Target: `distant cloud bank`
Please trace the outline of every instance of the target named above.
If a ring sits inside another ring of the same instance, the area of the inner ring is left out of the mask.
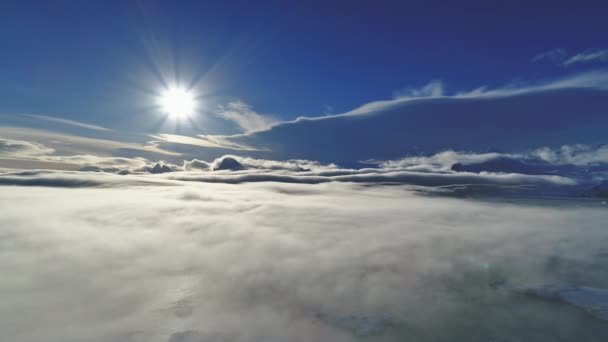
[[[490,189],[497,193],[516,193],[537,196],[550,193],[562,196],[579,196],[589,189],[608,180],[608,146],[566,145],[556,148],[545,147],[514,153],[485,152],[481,153],[448,150],[432,155],[420,155],[391,160],[363,160],[358,168],[346,167],[335,164],[302,159],[276,160],[227,155],[208,161],[198,159],[184,160],[180,163],[136,157],[119,157],[88,155],[57,155],[55,151],[44,146],[23,141],[0,139],[0,168],[5,167],[0,173],[0,185],[34,185],[58,187],[114,187],[133,186],[158,182],[165,183],[186,182],[239,184],[265,182],[307,184],[316,184],[336,182],[375,184],[400,184],[414,186],[430,187],[428,191],[450,191],[457,188],[474,196],[480,189],[486,192]],[[18,170],[27,164],[31,170]]]

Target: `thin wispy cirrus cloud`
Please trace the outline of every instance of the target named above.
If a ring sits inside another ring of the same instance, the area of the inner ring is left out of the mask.
[[[279,120],[270,115],[262,114],[257,112],[248,104],[239,100],[232,101],[225,105],[220,106],[220,107],[216,113],[223,118],[232,122],[238,126],[243,132],[248,133],[267,129],[278,122]]]
[[[564,136],[562,128],[549,129],[548,125],[559,125],[561,121],[550,120],[555,116],[563,117],[571,122],[569,132],[585,129],[587,134],[575,137],[577,143],[596,143],[602,141],[602,127],[606,118],[595,104],[605,102],[607,98],[603,95],[608,89],[608,73],[602,69],[547,80],[523,82],[498,88],[480,87],[474,90],[434,96],[438,94],[438,82],[432,82],[418,90],[410,90],[409,94],[425,95],[420,97],[405,97],[370,102],[344,113],[326,116],[304,117],[275,124],[265,130],[230,136],[222,136],[222,140],[236,144],[258,147],[276,147],[270,154],[280,158],[289,153],[293,157],[326,161],[337,160],[355,161],[373,158],[395,158],[417,151],[416,144],[424,140],[424,148],[416,153],[437,153],[444,149],[472,149],[480,145],[496,148],[499,141],[510,141],[497,147],[512,149],[513,144],[519,144],[521,148],[538,148],[545,144],[535,135],[529,135],[529,142],[522,144],[522,139],[515,141],[505,128],[511,126],[515,129],[515,121],[527,122],[530,130],[544,130],[545,135],[554,134],[556,145],[572,144],[572,139]],[[598,123],[590,127],[575,118],[574,111]],[[469,143],[449,138],[451,134],[465,134]],[[468,124],[466,117],[477,120],[475,125]],[[446,126],[439,123],[447,121],[451,124]],[[340,137],[332,132],[343,132]],[[485,128],[480,130],[482,122]]]
[[[555,49],[543,52],[535,56],[532,60],[532,62],[552,62],[556,63],[562,61],[566,58],[567,54],[566,50],[561,48],[556,48],[558,49]]]
[[[95,125],[81,122],[74,120],[55,117],[43,115],[29,114],[25,114],[25,116],[36,119],[51,122],[83,128],[91,130],[108,132],[110,129],[99,125]]]
[[[577,73],[562,77],[538,81],[534,81],[520,82],[514,85],[508,84],[502,87],[491,88],[487,86],[480,86],[472,90],[456,91],[451,94],[445,93],[445,82],[438,80],[433,80],[421,87],[411,87],[396,91],[392,100],[380,100],[367,103],[345,113],[315,117],[307,117],[304,119],[324,119],[348,115],[356,115],[373,113],[385,108],[419,99],[428,101],[428,98],[438,98],[442,97],[453,98],[490,98],[507,97],[525,94],[532,94],[552,90],[576,88],[592,88],[604,90],[608,88],[608,73],[604,70],[597,70],[583,73]]]
[[[91,138],[85,136],[24,127],[4,126],[0,126],[0,138],[16,140],[22,141],[39,145],[49,149],[53,149],[56,153],[65,155],[78,154],[84,154],[111,155],[117,151],[140,151],[140,153],[152,153],[161,156],[177,156],[181,153],[161,149],[153,145],[124,142],[108,138]]]
[[[608,62],[608,49],[603,49],[601,50],[591,50],[584,52],[582,52],[572,56],[563,62],[563,66],[567,66],[575,64],[598,63],[604,63]]]
[[[581,64],[604,63],[608,62],[608,49],[589,49],[570,56],[565,49],[559,48],[551,50],[536,55],[532,60],[532,62],[539,63],[552,63],[556,65],[564,66],[564,67]]]

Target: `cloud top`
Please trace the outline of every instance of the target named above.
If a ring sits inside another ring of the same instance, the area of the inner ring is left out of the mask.
[[[255,183],[235,185],[171,181],[160,175],[142,177],[77,172],[64,174],[90,181],[103,179],[104,186],[93,188],[24,187],[16,191],[0,191],[1,254],[0,305],[0,330],[6,339],[16,342],[49,341],[129,342],[286,341],[402,341],[413,337],[416,341],[467,340],[471,326],[479,327],[474,335],[482,340],[580,340],[607,339],[605,323],[574,310],[557,310],[557,306],[526,298],[516,298],[492,289],[489,284],[505,279],[514,284],[569,283],[606,288],[606,208],[585,202],[561,202],[557,208],[551,201],[476,201],[420,195],[403,186],[376,186],[339,182],[319,184]],[[20,177],[35,179],[41,172],[20,173]],[[110,187],[108,179],[132,183]]]

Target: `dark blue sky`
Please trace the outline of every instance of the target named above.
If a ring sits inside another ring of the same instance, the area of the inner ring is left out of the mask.
[[[2,45],[0,60],[0,114],[28,113],[61,117],[110,127],[152,132],[160,130],[157,125],[140,123],[151,120],[154,109],[151,99],[161,86],[154,74],[162,73],[180,76],[182,80],[198,80],[204,95],[202,112],[211,112],[231,100],[240,99],[262,113],[271,113],[282,119],[345,112],[367,102],[391,98],[399,89],[422,86],[433,79],[443,80],[448,94],[485,85],[493,88],[512,82],[552,78],[597,67],[593,62],[564,67],[550,61],[530,62],[537,54],[557,48],[565,49],[568,55],[607,47],[608,4],[600,2],[513,2],[408,1],[250,2],[222,1],[3,1],[0,5],[0,41]],[[214,133],[222,130],[215,122],[206,127],[198,127],[192,133]]]

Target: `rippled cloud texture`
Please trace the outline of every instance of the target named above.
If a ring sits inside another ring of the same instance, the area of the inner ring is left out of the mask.
[[[8,341],[148,341],[152,342],[271,341],[394,341],[515,340],[553,341],[557,338],[606,341],[605,323],[569,306],[517,297],[490,288],[492,282],[506,279],[517,284],[574,282],[582,286],[608,287],[608,251],[604,245],[608,209],[599,202],[534,202],[478,201],[439,197],[421,187],[346,183],[300,184],[269,182],[231,184],[185,181],[165,175],[115,175],[102,173],[20,171],[20,179],[52,179],[54,187],[0,186],[0,294],[0,331]],[[64,188],[59,180],[79,179],[83,182],[76,188]],[[556,321],[567,322],[556,329],[550,328]]]

